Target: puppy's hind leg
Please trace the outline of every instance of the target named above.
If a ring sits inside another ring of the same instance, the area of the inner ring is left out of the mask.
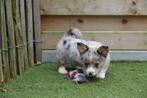
[[[58,59],[58,64],[59,66],[58,71],[60,74],[64,74],[68,72],[67,71],[65,68],[66,64],[65,65],[65,60],[60,59],[59,61]]]

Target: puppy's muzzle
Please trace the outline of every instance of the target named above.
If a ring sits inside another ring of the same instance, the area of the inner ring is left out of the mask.
[[[92,77],[96,75],[95,73],[95,69],[93,67],[89,67],[89,69],[88,67],[86,72],[87,76]]]
[[[89,72],[88,75],[90,76],[94,76],[93,72]]]

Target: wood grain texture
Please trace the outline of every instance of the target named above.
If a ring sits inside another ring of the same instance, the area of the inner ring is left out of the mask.
[[[0,85],[3,83],[4,79],[3,74],[3,70],[2,57],[2,50],[1,52],[2,46],[2,33],[0,33]],[[2,21],[1,18],[2,20],[1,16],[2,17],[1,13],[2,7],[1,6],[2,0],[0,2],[0,25],[2,25]],[[2,32],[2,26],[0,26],[0,32]]]
[[[0,0],[0,45],[0,84],[4,82],[6,82],[12,78],[12,79],[16,78],[16,76],[21,74],[24,73],[25,70],[34,65],[34,48],[36,44],[34,44],[34,42],[38,43],[38,39],[42,37],[41,36],[37,37],[40,33],[40,22],[39,5],[39,1],[33,0],[35,1],[29,0]],[[40,48],[40,50],[36,52],[39,53],[41,52],[41,46],[37,46]],[[34,10],[32,5],[36,5],[36,7],[34,7]],[[34,34],[38,33],[37,34],[37,35]],[[37,57],[40,58],[42,57]],[[30,67],[29,65],[30,63]]]
[[[4,80],[3,73],[3,69],[2,58],[1,49],[0,52],[0,85]]]
[[[14,19],[16,20],[14,26],[15,24],[15,32],[16,44],[17,48],[16,51],[17,55],[16,53],[17,61],[17,70],[18,74],[22,74],[24,71],[24,50],[22,46],[23,45],[25,44],[23,43],[24,41],[21,25],[20,14],[20,5],[19,7],[20,1],[18,0],[13,0],[12,3],[13,1],[13,6],[14,12],[13,10],[14,14]]]
[[[9,41],[8,47],[10,47],[9,50],[9,60],[10,74],[11,79],[12,78],[16,78],[17,74],[16,65],[16,54],[15,43],[15,39],[14,26],[13,17],[12,12],[13,14],[12,9],[12,5],[11,0],[5,0],[6,4],[6,14],[7,18],[6,16],[7,20],[7,33]]]
[[[24,60],[24,68],[25,70],[29,68],[28,54],[27,45],[27,39],[26,35],[27,37],[26,32],[26,18],[25,5],[25,0],[20,0],[20,17],[21,23],[20,21],[21,26],[21,30],[23,38],[23,44],[27,46],[23,47],[23,52],[24,52],[23,54],[24,58],[23,56]]]
[[[109,46],[111,48],[109,49],[116,50],[147,50],[147,31],[83,31],[84,39],[93,40],[95,40],[103,43],[104,44]],[[45,50],[52,49],[56,49],[56,46],[58,42],[63,35],[63,32],[61,31],[45,31],[43,32],[42,33],[42,40],[43,38],[42,48]]]
[[[64,31],[70,28],[75,27],[76,27],[83,31],[147,31],[147,16],[42,16],[41,19],[41,25],[42,31]]]
[[[33,15],[32,10],[32,0],[26,0],[26,13],[27,11],[26,17],[27,21],[26,19],[27,23],[27,28],[26,26],[27,30],[27,34],[28,46],[28,52],[29,64],[31,67],[34,66],[34,46],[33,31],[33,18],[32,13]]]
[[[41,12],[42,15],[147,15],[147,1],[145,0],[40,0]]]
[[[9,67],[8,52],[8,45],[7,41],[8,41],[7,37],[6,26],[6,17],[5,12],[6,14],[5,9],[5,0],[1,0],[1,7],[0,5],[1,9],[1,33],[0,31],[1,35],[0,33],[2,42],[1,44],[2,46],[2,60],[3,66],[4,80],[7,81],[10,79],[10,72]]]
[[[35,58],[35,63],[40,64],[41,64],[42,60],[42,56],[41,43],[41,26],[40,11],[39,0],[33,0],[33,18],[34,28],[34,32],[35,46],[34,44],[35,48],[34,46],[35,50],[34,53],[35,55],[34,60]]]

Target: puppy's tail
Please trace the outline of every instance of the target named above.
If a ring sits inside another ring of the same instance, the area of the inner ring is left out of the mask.
[[[83,37],[82,34],[78,28],[72,28],[70,29],[66,32],[64,33],[64,37],[70,37],[68,36],[73,37],[79,39]]]

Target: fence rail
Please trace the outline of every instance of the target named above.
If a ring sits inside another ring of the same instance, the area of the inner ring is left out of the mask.
[[[32,67],[36,64],[40,64],[42,55],[41,52],[41,44],[40,25],[40,21],[39,4],[39,0],[0,0],[0,47],[0,83],[7,81],[12,78],[16,78],[18,74],[19,75],[20,75],[26,70],[30,67]]]

